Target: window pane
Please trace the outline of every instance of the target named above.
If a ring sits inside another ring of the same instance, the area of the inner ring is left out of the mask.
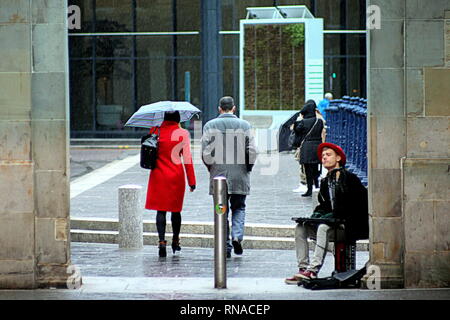
[[[328,30],[345,29],[365,30],[365,10],[366,12],[365,0],[319,0],[321,1],[316,0],[316,15],[314,16],[324,18],[324,29]]]
[[[239,103],[239,58],[228,58],[223,60],[223,91],[224,95],[228,95],[232,96],[237,104]]]
[[[177,27],[176,25],[178,31],[199,31],[201,27],[201,21],[200,17],[201,13],[200,2],[202,0],[179,0],[175,1],[177,10],[176,9],[177,15],[176,19],[177,21]]]
[[[154,0],[150,1],[146,0],[136,0],[136,7],[137,31],[142,32],[164,32],[173,31],[173,23],[172,0]]]
[[[198,107],[200,107],[201,96],[200,83],[201,76],[200,72],[201,68],[201,63],[200,59],[177,59],[177,87],[176,100],[185,100],[186,87],[185,78],[186,72],[189,72],[190,78],[190,99],[191,103]]]
[[[324,34],[324,45],[325,55],[366,55],[366,34]]]
[[[137,61],[137,70],[136,74],[137,80],[137,97],[138,107],[142,105],[164,100],[172,100],[172,77],[173,59],[142,59]]]
[[[132,14],[132,1],[101,0],[95,0],[96,8],[96,13],[95,32],[120,32],[133,31]]]
[[[337,57],[333,58],[329,57],[325,59],[325,76],[324,83],[326,92],[331,92],[335,98],[339,98],[345,95],[366,97],[366,58],[364,57],[357,58]]]
[[[69,57],[72,58],[92,58],[93,52],[93,37],[75,36],[70,36],[69,39]]]
[[[173,44],[172,37],[168,36],[138,36],[136,41],[137,45],[137,57],[153,57],[164,58],[167,56],[173,56]]]
[[[333,93],[335,97],[340,97],[344,95],[355,95],[366,96],[366,90],[366,36],[363,34],[325,34],[325,72],[324,76],[325,86],[325,90]]]
[[[137,57],[172,57],[176,56],[180,57],[185,56],[196,56],[200,57],[201,53],[200,35],[184,35],[180,36],[137,36]]]
[[[125,122],[134,111],[134,106],[132,102],[132,85],[131,60],[97,60],[96,65],[96,95],[97,129],[101,130],[122,129]]]
[[[225,34],[227,35],[222,35],[222,48],[223,56],[239,56],[239,43],[240,39],[239,34]]]
[[[180,36],[172,37],[172,39],[175,39],[176,43],[176,55],[179,56],[201,56],[201,40],[200,35],[182,35],[184,36]]]
[[[132,55],[132,37],[112,36],[97,36],[96,39],[96,57],[107,57],[109,58],[114,57],[128,57]]]
[[[87,130],[93,130],[94,126],[93,110],[92,105],[93,97],[92,74],[92,60],[87,60],[73,61],[70,62],[70,70],[69,74],[70,78],[70,125],[72,131]]]

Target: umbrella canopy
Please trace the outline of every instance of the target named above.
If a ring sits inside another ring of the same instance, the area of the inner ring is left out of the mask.
[[[289,151],[291,150],[288,145],[288,140],[290,133],[291,132],[290,127],[297,119],[300,113],[301,112],[297,112],[291,116],[288,120],[283,123],[280,127],[278,135],[278,151],[280,152],[285,151]]]
[[[178,111],[180,114],[180,122],[182,122],[190,120],[194,114],[197,114],[201,112],[198,108],[186,101],[162,101],[150,104],[141,106],[130,118],[124,126],[138,127],[149,128],[161,125],[164,119],[165,112],[173,112]]]

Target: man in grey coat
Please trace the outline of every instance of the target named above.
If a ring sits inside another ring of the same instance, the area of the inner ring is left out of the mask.
[[[220,99],[218,108],[220,115],[215,119],[208,121],[203,128],[202,145],[202,159],[210,174],[210,181],[209,194],[213,196],[213,179],[218,176],[226,177],[229,203],[227,207],[227,218],[228,216],[228,208],[231,208],[232,224],[230,241],[230,229],[228,223],[227,230],[227,257],[231,257],[231,251],[233,247],[235,254],[240,255],[243,253],[242,242],[244,234],[245,214],[245,204],[246,196],[250,194],[250,173],[255,162],[256,158],[256,149],[254,139],[251,130],[251,126],[247,121],[240,119],[234,115],[236,108],[232,97],[226,96]]]

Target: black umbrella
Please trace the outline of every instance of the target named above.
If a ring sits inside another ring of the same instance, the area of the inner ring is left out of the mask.
[[[285,151],[289,151],[293,150],[288,146],[288,139],[291,132],[290,127],[297,119],[300,115],[300,111],[299,111],[294,114],[286,121],[281,125],[279,130],[278,137],[278,151],[280,152]]]

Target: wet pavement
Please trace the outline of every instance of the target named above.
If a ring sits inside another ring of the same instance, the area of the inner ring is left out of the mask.
[[[302,301],[320,300],[450,300],[450,289],[371,290],[361,289],[310,290],[296,285],[288,285],[284,283],[284,278],[293,274],[296,270],[294,252],[287,250],[245,250],[242,256],[233,255],[227,262],[226,289],[214,289],[214,256],[213,249],[203,248],[184,248],[174,256],[170,251],[166,258],[158,258],[156,246],[146,246],[140,250],[123,250],[112,244],[98,244],[72,243],[72,263],[81,271],[83,286],[73,289],[7,290],[0,290],[0,299],[66,300],[195,300],[201,303],[207,300],[296,300]],[[319,276],[328,276],[333,271],[333,256],[328,254]],[[368,252],[357,252],[357,268],[361,268],[368,259]]]
[[[259,157],[251,175],[251,195],[247,196],[246,207],[246,222],[285,225],[293,225],[291,217],[309,215],[312,211],[312,198],[301,198],[301,194],[292,192],[298,185],[298,176],[299,164],[294,159],[292,154],[280,153],[259,155]],[[142,201],[145,201],[145,195],[148,181],[149,171],[141,168],[136,160],[135,165],[71,199],[71,217],[111,218],[118,219],[118,188],[123,185],[134,184],[143,186]],[[194,164],[197,182],[197,189],[192,193],[186,191],[182,215],[183,221],[213,221],[212,208],[212,196],[208,195],[209,187],[209,174],[200,159],[198,146],[193,148]],[[92,166],[112,163],[109,159],[113,159],[117,162],[127,156],[138,154],[139,150],[71,149],[71,171],[71,185],[77,181],[77,177],[81,171],[80,167],[88,168]],[[144,219],[154,219],[154,211],[144,211]],[[103,157],[108,160],[99,160]],[[83,177],[78,177],[79,182]]]
[[[0,290],[0,300],[112,300],[197,300],[201,301],[212,300],[400,300],[428,299],[433,300],[450,300],[450,289],[371,290],[365,289],[342,289],[313,291],[294,285],[286,285],[283,280],[297,271],[294,250],[245,249],[244,254],[227,259],[227,289],[214,289],[214,251],[210,248],[199,248],[183,247],[181,253],[174,256],[169,252],[167,258],[158,258],[156,245],[147,245],[141,250],[122,250],[115,244],[81,243],[71,242],[71,261],[82,275],[83,285],[75,289]],[[71,195],[71,217],[118,218],[117,191],[119,186],[132,183],[142,185],[144,199],[149,172],[139,167],[136,156],[140,150],[135,148],[84,148],[79,146],[71,149],[71,187],[77,186],[79,193]],[[298,184],[298,164],[291,154],[277,154],[260,157],[251,175],[252,193],[248,198],[246,222],[279,225],[292,225],[291,217],[309,215],[312,209],[312,200],[292,191]],[[198,149],[194,149],[194,161],[198,184],[194,193],[186,192],[182,221],[213,221],[212,198],[208,194],[208,173],[198,157]],[[329,276],[334,269],[334,258],[329,252],[319,276]],[[362,268],[369,258],[369,251],[357,251],[357,268]],[[147,210],[143,219],[153,219],[154,213]],[[100,177],[97,183],[91,183]]]

